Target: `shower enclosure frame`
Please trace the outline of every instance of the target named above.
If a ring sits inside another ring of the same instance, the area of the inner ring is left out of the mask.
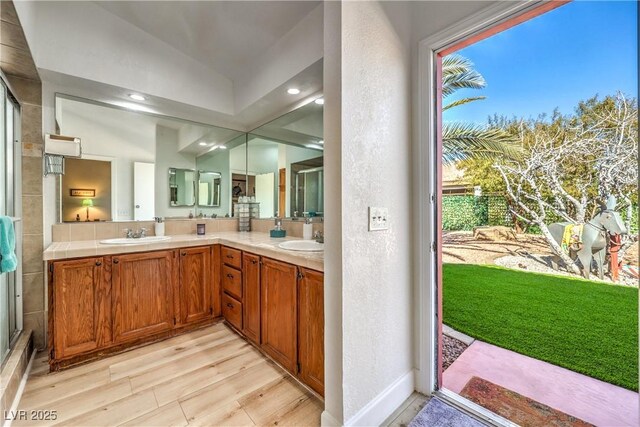
[[[0,336],[8,341],[0,344],[0,367],[4,365],[23,328],[22,275],[22,183],[21,175],[22,165],[21,128],[21,106],[4,74],[0,70],[0,91],[2,98],[0,102],[0,123],[2,123],[0,137],[0,160],[2,164],[0,171],[0,183],[3,187],[4,196],[0,203],[0,214],[13,217],[16,234],[16,253],[18,260],[18,266],[15,272],[1,274],[0,282],[5,289],[0,289],[0,292],[7,292],[6,307],[0,307],[0,326],[3,330]]]

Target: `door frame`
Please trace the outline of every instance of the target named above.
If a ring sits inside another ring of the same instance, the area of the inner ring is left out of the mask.
[[[435,394],[462,410],[492,425],[514,425],[507,420],[447,390],[438,390],[443,378],[440,370],[442,324],[438,316],[442,311],[442,280],[441,217],[440,212],[442,188],[441,152],[441,103],[439,54],[447,54],[505,30],[565,4],[569,0],[528,0],[520,2],[499,2],[467,18],[448,28],[420,41],[418,48],[418,96],[415,101],[416,121],[417,125],[414,152],[414,196],[417,203],[416,228],[414,271],[416,279],[416,390],[429,395]]]

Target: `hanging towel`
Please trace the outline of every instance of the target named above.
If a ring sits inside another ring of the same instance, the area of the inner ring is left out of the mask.
[[[0,216],[0,273],[10,272],[16,270],[17,266],[17,258],[15,252],[15,234],[13,220],[7,216]]]

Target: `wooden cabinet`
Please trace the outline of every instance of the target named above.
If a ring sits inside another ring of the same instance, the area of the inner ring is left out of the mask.
[[[289,371],[295,373],[297,368],[297,266],[269,259],[263,257],[261,272],[261,333],[262,349]]]
[[[323,274],[312,270],[301,268],[298,278],[298,364],[299,370],[298,374],[301,380],[322,396],[324,396],[324,293]]]
[[[243,326],[243,321],[242,317],[243,307],[242,303],[233,298],[226,293],[222,295],[222,309],[225,320],[238,330],[242,330]]]
[[[259,345],[261,342],[260,335],[261,337],[260,328],[261,320],[260,316],[261,312],[260,301],[261,298],[260,293],[260,257],[256,255],[247,253],[243,253],[243,293],[244,297],[243,310],[243,332],[248,339]]]
[[[179,264],[179,296],[180,302],[179,306],[180,314],[179,318],[183,324],[186,324],[203,321],[213,317],[212,290],[212,285],[210,280],[211,264],[210,258],[211,252],[210,247],[179,248],[180,259]]]
[[[223,265],[222,270],[222,286],[224,291],[239,301],[242,301],[243,293],[242,272],[234,268],[230,267],[226,265]]]
[[[227,265],[235,268],[239,270],[242,268],[242,251],[224,246],[223,246],[221,250],[221,254],[222,262]]]
[[[174,282],[173,273],[174,251],[154,252],[113,256],[112,261],[113,340],[117,343],[129,341],[171,330],[174,325],[173,294]]]
[[[212,256],[219,258],[220,247],[211,246],[86,258],[49,262],[49,295],[50,307],[49,330],[50,366],[54,370],[125,348],[129,346],[156,340],[213,320],[215,315],[222,315],[220,281],[214,284],[212,278],[220,279],[220,270],[211,261]]]
[[[111,339],[111,313],[110,286],[105,277],[105,262],[102,256],[69,261],[62,261],[52,264],[53,293],[51,303],[55,337],[53,357],[57,358],[68,357],[94,350],[108,343]]]

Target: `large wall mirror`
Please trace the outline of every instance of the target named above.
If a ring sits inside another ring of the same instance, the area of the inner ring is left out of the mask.
[[[82,138],[82,159],[65,159],[65,173],[58,182],[59,198],[59,220],[64,222],[149,220],[155,217],[184,218],[190,214],[211,217],[234,216],[234,204],[246,196],[254,197],[260,204],[260,216],[264,218],[281,217],[323,216],[323,110],[321,97],[248,133],[142,112],[137,112],[83,99],[56,94],[56,119],[60,134]]]
[[[286,217],[323,216],[323,144],[323,112],[322,97],[313,101],[250,132],[248,136],[247,151],[247,194],[255,197],[260,204],[260,215],[267,218],[276,215]]]
[[[66,222],[84,221],[149,220],[156,216],[167,217],[182,217],[203,212],[209,215],[223,216],[231,214],[230,196],[233,186],[231,171],[245,174],[241,166],[232,164],[230,149],[246,144],[246,134],[242,132],[178,119],[123,109],[83,99],[57,94],[56,99],[56,121],[60,134],[76,136],[82,138],[82,159],[65,159],[65,174],[61,176],[58,187],[60,192],[59,219]]]

